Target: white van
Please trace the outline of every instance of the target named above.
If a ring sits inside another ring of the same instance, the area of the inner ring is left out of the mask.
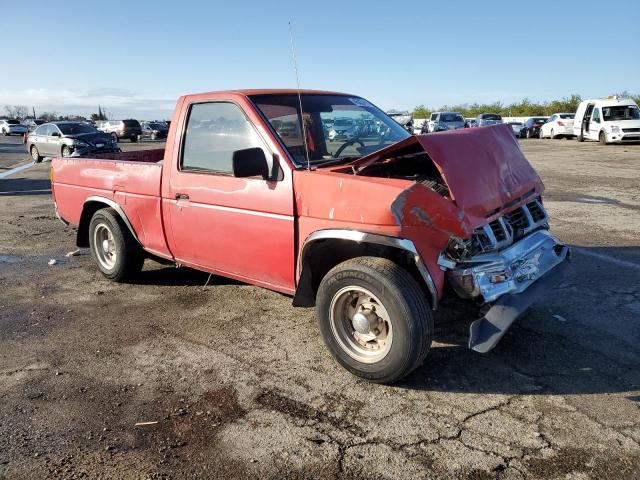
[[[632,99],[611,98],[586,100],[580,103],[577,110],[573,126],[574,134],[579,141],[590,140],[595,140],[604,145],[608,143],[619,143],[633,141],[640,141],[640,110]]]

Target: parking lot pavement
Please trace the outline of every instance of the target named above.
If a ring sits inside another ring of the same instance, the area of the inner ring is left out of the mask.
[[[320,340],[312,309],[294,309],[286,296],[221,278],[212,278],[206,287],[207,274],[148,263],[136,284],[122,285],[109,282],[100,275],[88,255],[66,256],[74,247],[74,234],[55,218],[48,190],[48,164],[36,165],[0,182],[0,478],[28,478],[88,476],[110,478],[168,477],[253,478],[640,478],[640,281],[640,145],[605,147],[562,140],[525,140],[521,146],[547,185],[546,200],[554,233],[574,247],[574,273],[548,297],[517,322],[494,351],[480,356],[464,347],[472,310],[447,304],[437,314],[434,346],[425,364],[402,383],[393,387],[367,384],[335,365]],[[20,164],[19,155],[0,153],[0,165]],[[123,142],[123,148],[145,148]]]

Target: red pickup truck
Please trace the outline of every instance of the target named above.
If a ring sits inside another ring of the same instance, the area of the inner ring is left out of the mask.
[[[250,283],[291,295],[295,306],[316,307],[319,329],[330,352],[348,371],[372,381],[390,383],[398,380],[423,363],[432,343],[433,313],[444,295],[477,302],[485,315],[471,323],[469,347],[480,352],[490,351],[517,317],[565,272],[569,250],[548,232],[548,218],[541,199],[543,184],[523,155],[508,124],[413,136],[364,98],[332,92],[285,90],[242,90],[189,95],[178,99],[165,149],[101,154],[91,158],[54,158],[52,164],[52,190],[57,214],[64,222],[77,228],[77,246],[89,247],[101,273],[116,281],[129,281],[142,268],[145,257],[167,261]]]

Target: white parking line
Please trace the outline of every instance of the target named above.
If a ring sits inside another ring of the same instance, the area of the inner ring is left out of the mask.
[[[622,260],[611,256],[599,253],[584,249],[580,247],[572,247],[572,251],[573,250],[581,254],[595,258],[615,264],[619,266],[629,268],[640,271],[640,264],[626,260]]]
[[[35,164],[36,163],[32,161],[32,162],[19,166],[5,172],[1,173],[0,174],[0,179],[4,178],[19,172],[27,169]]]

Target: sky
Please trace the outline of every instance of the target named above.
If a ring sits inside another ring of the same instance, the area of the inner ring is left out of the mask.
[[[478,102],[514,102],[526,97],[533,101],[554,100],[576,93],[585,98],[604,96],[625,90],[640,94],[640,1],[542,0],[527,2],[494,0],[314,1],[146,1],[83,1],[0,0],[0,28],[4,45],[0,54],[0,105],[24,105],[42,111],[88,115],[101,105],[111,118],[169,118],[179,95],[236,88],[295,88],[288,24],[292,25],[301,87],[340,91],[360,95],[384,109],[411,109],[422,104],[432,107]]]

